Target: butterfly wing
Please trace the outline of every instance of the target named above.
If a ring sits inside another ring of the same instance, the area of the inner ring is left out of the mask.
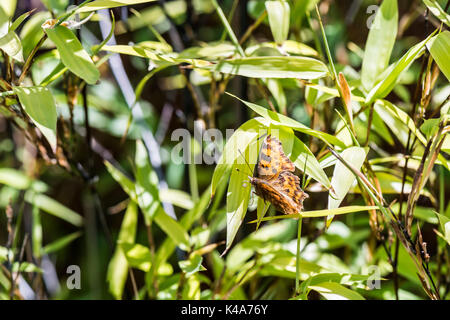
[[[260,150],[257,168],[257,177],[267,180],[270,180],[276,177],[279,173],[283,171],[287,171],[294,172],[295,168],[294,164],[290,160],[283,151],[281,142],[276,138],[269,135],[264,140]]]
[[[303,200],[309,197],[300,187],[300,180],[298,176],[289,171],[282,171],[275,180],[271,181],[273,188],[287,197],[290,209],[294,213],[300,212],[303,208]]]

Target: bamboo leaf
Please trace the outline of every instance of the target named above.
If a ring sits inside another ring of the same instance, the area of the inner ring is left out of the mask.
[[[427,43],[427,47],[440,69],[450,82],[450,31],[444,31],[433,38]]]
[[[59,251],[77,239],[82,235],[82,232],[78,231],[62,237],[48,244],[42,248],[42,253],[44,254],[48,254]]]
[[[125,285],[128,273],[128,264],[124,253],[119,243],[134,243],[137,227],[138,215],[137,206],[134,201],[130,201],[126,211],[121,225],[116,248],[112,257],[108,265],[107,274],[107,281],[109,284],[109,290],[115,299],[121,299]]]
[[[98,0],[90,2],[86,5],[85,5],[77,10],[78,13],[94,11],[124,6],[141,4],[156,1],[154,0]]]
[[[257,154],[255,148],[258,144],[253,144],[253,151],[250,144],[243,153],[250,166],[250,169],[246,163],[241,163],[244,161],[236,161],[233,167],[228,188],[226,204],[227,220],[227,226],[226,249],[227,251],[229,249],[244,218],[247,211],[249,201],[249,197],[251,189],[248,176],[251,176],[256,161],[249,161],[251,155]]]
[[[337,283],[333,282],[325,282],[312,286],[307,287],[320,293],[324,297],[328,300],[365,300],[360,294],[355,291],[349,289]]]
[[[318,138],[325,142],[327,145],[333,144],[341,147],[345,147],[344,143],[334,136],[328,134],[323,132],[311,129],[304,125],[288,117],[278,113],[274,112],[263,107],[250,102],[245,101],[227,92],[227,94],[239,100],[250,108],[257,113],[273,124],[279,126],[286,126],[298,131]]]
[[[383,74],[387,75],[373,87],[368,94],[366,98],[366,104],[370,104],[377,99],[386,97],[392,90],[397,82],[401,74],[410,67],[413,62],[424,52],[424,48],[428,41],[432,38],[433,34],[428,37],[428,38],[417,44],[408,50],[406,54],[402,56],[399,60],[387,68]]]
[[[7,55],[20,62],[24,62],[22,48],[21,40],[20,39],[15,32],[11,31],[1,38],[0,39],[0,49],[4,51]]]
[[[450,15],[447,14],[442,8],[436,0],[423,0],[423,1],[430,11],[445,24],[450,27]]]
[[[28,191],[25,195],[25,200],[30,203],[42,210],[46,212],[70,223],[76,226],[81,226],[83,223],[83,217],[77,213],[61,204],[55,200],[43,194],[35,194],[34,192]]]
[[[227,74],[237,75],[254,78],[289,78],[312,79],[316,79],[324,77],[328,74],[328,68],[324,63],[316,59],[308,57],[290,56],[263,56],[261,57],[251,57],[223,60],[215,64],[203,66],[206,69]]]
[[[356,178],[350,170],[340,161],[335,164],[335,166],[331,182],[334,192],[333,196],[329,195],[328,200],[328,209],[334,209],[338,208],[341,203],[353,184],[356,180]],[[350,164],[354,166],[356,170],[360,170],[360,169],[363,164],[366,157],[366,151],[364,148],[356,147],[351,147],[344,150],[341,154],[342,158]],[[334,216],[330,215],[327,220],[327,227],[330,223]]]
[[[46,138],[53,150],[55,151],[57,143],[56,128],[57,117],[56,106],[52,95],[49,89],[44,87],[15,87],[14,91],[18,96],[19,100],[25,111],[33,122],[39,129]]]
[[[76,75],[84,80],[89,84],[95,84],[98,80],[100,76],[100,73],[87,52],[85,51],[77,37],[67,28],[61,25],[51,28],[46,28],[45,31],[48,36],[55,44],[60,54],[61,60],[68,69]]]
[[[378,10],[370,29],[366,43],[362,65],[361,76],[361,81],[364,87],[368,92],[373,86],[377,76],[383,72],[388,65],[392,50],[396,39],[398,24],[398,13],[397,0],[384,0]]]
[[[288,1],[265,1],[265,5],[268,15],[269,23],[271,31],[275,41],[280,44],[287,39],[288,34],[289,30],[290,14],[290,7]]]
[[[378,209],[378,206],[345,206],[347,207],[342,207],[334,209],[317,210],[309,211],[305,211],[300,214],[280,215],[262,218],[261,221],[266,221],[282,219],[293,219],[301,217],[306,218],[310,218],[323,217],[331,215],[339,215],[351,213]],[[253,220],[248,223],[257,223],[259,220]]]

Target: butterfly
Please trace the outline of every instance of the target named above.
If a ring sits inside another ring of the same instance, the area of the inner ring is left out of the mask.
[[[303,200],[309,197],[300,187],[300,178],[294,174],[295,166],[285,154],[283,151],[281,142],[276,138],[268,135],[263,142],[259,154],[256,170],[250,180],[255,189],[255,193],[265,201],[269,201],[277,209],[287,214],[295,214],[300,212],[303,208]]]

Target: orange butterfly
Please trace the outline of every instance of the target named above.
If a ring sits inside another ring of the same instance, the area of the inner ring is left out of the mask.
[[[283,151],[281,142],[276,138],[268,135],[262,144],[256,169],[253,176],[249,179],[255,189],[255,193],[265,201],[269,201],[279,210],[287,214],[295,214],[300,212],[303,208],[303,200],[309,197],[300,187],[300,181],[299,177],[293,174],[295,168],[293,164]]]

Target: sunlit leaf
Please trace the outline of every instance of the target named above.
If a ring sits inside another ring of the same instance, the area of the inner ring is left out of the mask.
[[[280,215],[269,217],[265,217],[260,221],[267,221],[281,219],[289,219],[303,217],[311,218],[328,216],[331,215],[339,215],[357,212],[372,210],[379,209],[375,206],[345,206],[347,207],[342,207],[334,209],[319,210],[307,211],[302,212],[299,214]],[[257,223],[257,219],[249,222],[250,223]]]
[[[53,199],[43,194],[36,194],[32,192],[27,192],[25,195],[25,200],[30,203],[37,207],[43,211],[55,216],[72,224],[76,226],[81,226],[83,223],[83,218],[82,216]]]
[[[411,65],[424,51],[425,46],[432,36],[431,34],[428,38],[417,44],[408,50],[406,54],[402,56],[399,60],[387,68],[383,74],[387,75],[373,87],[368,94],[366,98],[366,104],[370,104],[378,98],[384,98],[391,92],[398,80],[403,71],[407,70]]]
[[[84,6],[78,9],[77,12],[81,13],[82,12],[96,11],[97,10],[113,8],[123,6],[133,5],[146,3],[156,1],[154,0],[97,0],[91,2]]]
[[[450,15],[445,12],[436,0],[423,0],[423,1],[430,11],[445,24],[450,27]]]
[[[427,47],[440,69],[450,82],[450,31],[444,31],[433,38],[427,43]]]
[[[285,57],[281,56],[266,56],[262,57],[252,57],[224,60],[212,65],[204,66],[203,68],[223,73],[255,78],[288,78],[315,79],[325,77],[328,73],[328,69],[324,63],[314,58],[294,56]]]
[[[109,263],[107,273],[107,280],[109,284],[109,290],[115,299],[120,299],[122,296],[128,273],[128,266],[127,259],[120,245],[122,243],[134,243],[136,234],[138,215],[136,202],[130,201],[124,216],[117,241],[117,245],[114,253]]]
[[[78,231],[62,237],[48,244],[42,248],[42,252],[45,254],[49,254],[55,252],[56,252],[64,248],[77,239],[82,235],[82,232]]]
[[[229,93],[227,93],[231,96],[239,100],[250,108],[257,113],[275,125],[282,126],[286,126],[292,128],[293,130],[301,132],[318,138],[330,145],[333,144],[342,147],[346,146],[338,139],[336,137],[326,133],[312,129],[300,123],[295,120],[281,114],[277,113],[255,104],[250,102],[245,101]]]
[[[94,84],[98,81],[100,74],[88,53],[85,51],[80,42],[71,30],[61,25],[51,28],[46,28],[45,31],[48,36],[55,44],[59,52],[61,60],[68,69],[76,75],[84,80],[89,84]]]
[[[20,39],[15,32],[11,31],[1,38],[0,39],[0,49],[2,50],[8,55],[16,60],[20,62],[24,62],[22,48],[21,40]]]
[[[396,39],[398,24],[398,15],[397,0],[384,0],[379,8],[372,24],[367,38],[361,72],[361,82],[366,90],[370,90],[375,82],[377,76],[388,66],[391,53]]]
[[[267,10],[270,28],[275,41],[280,45],[287,37],[289,29],[290,15],[290,7],[288,1],[265,1],[266,10]]]
[[[56,150],[57,141],[56,130],[57,114],[54,99],[49,89],[44,87],[15,87],[14,90],[18,97],[25,111],[46,138],[53,150]]]
[[[333,282],[322,282],[324,283],[317,284],[313,286],[309,286],[309,288],[318,292],[324,297],[328,300],[365,300],[360,294],[355,291],[349,289],[337,283]]]

